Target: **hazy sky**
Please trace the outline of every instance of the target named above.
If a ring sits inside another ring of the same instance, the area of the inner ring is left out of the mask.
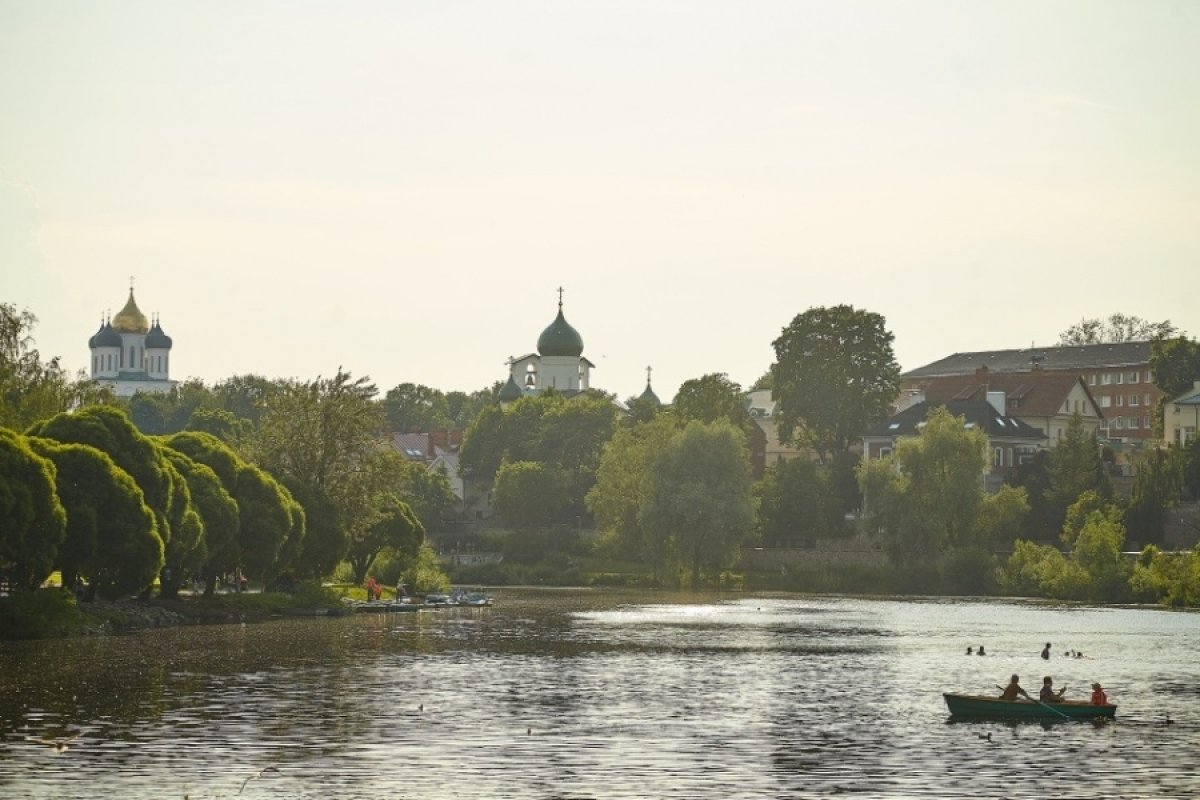
[[[885,316],[902,369],[915,368],[954,352],[1055,344],[1058,333],[1080,319],[1123,312],[1200,331],[1200,1],[698,2],[508,2],[232,2],[0,0],[0,298],[38,315],[37,347],[74,370],[88,364],[87,342],[106,310],[119,311],[134,275],[137,301],[173,338],[172,377],[216,381],[241,372],[309,379],[344,367],[387,388],[404,381],[469,392],[506,377],[505,358],[532,352],[564,286],[566,316],[584,338],[594,385],[624,398],[642,391],[647,364],[664,401],[687,379],[722,371],[747,387],[769,367],[780,330],[809,307],[847,303]]]

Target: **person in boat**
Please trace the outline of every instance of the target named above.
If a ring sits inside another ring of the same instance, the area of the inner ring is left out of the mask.
[[[1065,686],[1056,692],[1053,688],[1053,680],[1051,676],[1045,676],[1043,680],[1043,684],[1039,694],[1039,701],[1046,703],[1062,702],[1065,691]]]
[[[1095,705],[1106,705],[1108,701],[1107,697],[1100,683],[1095,682],[1091,684],[1092,692],[1091,703]]]
[[[1007,701],[1016,701],[1019,695],[1024,697],[1029,700],[1033,699],[1019,684],[1019,675],[1013,674],[1008,685],[1003,689],[1000,699]]]
[[[1051,654],[1051,643],[1047,642],[1044,648],[1041,653],[1041,658],[1049,661]]]

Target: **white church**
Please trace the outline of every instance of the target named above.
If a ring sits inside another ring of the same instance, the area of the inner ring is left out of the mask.
[[[171,391],[179,382],[169,379],[171,338],[165,334],[157,318],[150,322],[137,306],[131,285],[127,302],[120,312],[102,321],[100,328],[88,341],[91,354],[91,379],[99,384],[111,387],[117,396],[129,397],[139,392],[162,393]]]
[[[569,396],[585,391],[590,387],[590,371],[595,365],[582,355],[584,345],[581,335],[566,320],[563,312],[562,291],[560,287],[559,292],[558,312],[554,321],[542,332],[537,341],[537,352],[509,359],[510,375],[499,396],[501,401],[507,403],[527,395],[537,395],[549,388]]]

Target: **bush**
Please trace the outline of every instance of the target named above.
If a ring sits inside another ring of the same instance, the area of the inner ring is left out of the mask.
[[[18,591],[7,597],[0,597],[0,639],[35,639],[65,636],[85,629],[90,622],[79,610],[71,593],[58,588],[46,588],[33,591]]]

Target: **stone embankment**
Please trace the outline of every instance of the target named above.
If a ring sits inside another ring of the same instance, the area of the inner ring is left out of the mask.
[[[80,604],[79,609],[96,620],[93,632],[102,634],[118,631],[183,625],[193,621],[188,617],[161,604],[131,600],[113,601],[99,600]]]

